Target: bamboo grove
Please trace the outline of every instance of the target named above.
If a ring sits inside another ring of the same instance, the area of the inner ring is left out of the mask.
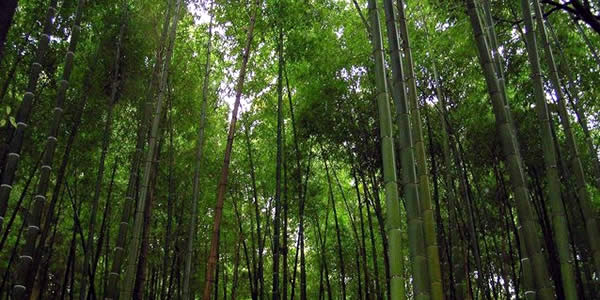
[[[600,150],[600,4],[593,1],[499,0],[417,1],[387,0],[36,0],[8,0],[0,2],[0,299],[341,299],[392,300],[493,299],[598,299],[600,294]]]

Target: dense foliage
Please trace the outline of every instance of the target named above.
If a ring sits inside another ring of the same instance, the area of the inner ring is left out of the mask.
[[[56,1],[6,0],[0,7],[0,298],[103,299],[268,299],[596,299],[600,293],[600,228],[597,221],[600,202],[600,54],[600,5],[593,1],[523,0],[519,1],[265,0],[103,0]]]

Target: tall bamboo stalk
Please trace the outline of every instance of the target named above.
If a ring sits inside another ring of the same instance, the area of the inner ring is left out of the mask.
[[[441,281],[441,271],[434,215],[432,209],[428,167],[426,161],[425,145],[423,140],[422,123],[420,115],[417,94],[416,79],[414,71],[414,65],[405,12],[405,5],[403,0],[398,0],[398,21],[404,54],[406,72],[404,74],[406,83],[408,90],[408,98],[410,110],[415,154],[416,158],[416,170],[418,178],[420,211],[423,222],[423,227],[427,258],[427,263],[431,292],[431,299],[440,300],[444,298],[443,288]]]
[[[125,28],[126,12],[122,12],[122,19],[118,37],[116,42],[115,59],[113,67],[113,77],[111,81],[111,89],[104,129],[101,152],[92,202],[91,213],[89,222],[87,242],[84,260],[83,277],[80,283],[80,300],[85,300],[87,296],[87,275],[90,270],[92,259],[94,244],[94,239],[96,220],[96,213],[98,209],[99,201],[103,182],[106,157],[110,143],[113,118],[113,111],[118,95],[120,64],[121,50],[121,46]],[[90,282],[90,285],[94,286],[94,282]],[[95,273],[92,272],[92,279]]]
[[[25,245],[19,258],[19,263],[17,267],[17,279],[16,283],[13,287],[14,299],[25,299],[28,295],[25,287],[27,283],[30,269],[33,263],[33,257],[38,246],[37,242],[40,231],[40,224],[42,216],[46,203],[47,192],[50,184],[50,178],[53,160],[57,144],[57,139],[63,115],[63,108],[69,85],[70,78],[73,67],[75,55],[74,53],[78,43],[81,29],[80,25],[86,0],[79,0],[76,11],[71,31],[72,33],[67,52],[65,56],[64,68],[57,92],[56,100],[53,111],[53,116],[44,148],[44,156],[41,163],[39,180],[28,220],[29,222],[25,234]]]
[[[543,21],[541,9],[538,0],[533,1],[537,24],[546,52],[546,59],[547,63],[550,68],[550,80],[556,93],[558,105],[558,111],[565,136],[569,152],[569,161],[571,168],[571,172],[575,175],[576,191],[582,209],[587,237],[591,249],[593,262],[596,272],[600,274],[600,235],[589,191],[587,187],[586,178],[570,122],[570,118],[566,106],[566,98],[561,88],[558,70],[554,60],[553,52],[548,39]],[[569,201],[571,207],[576,207],[575,201]],[[593,157],[597,160],[597,155],[592,153]],[[590,149],[594,150],[593,145]]]
[[[34,60],[30,67],[27,87],[15,119],[16,123],[16,127],[10,139],[6,139],[8,144],[3,144],[0,153],[0,162],[4,163],[0,165],[2,174],[0,182],[0,226],[2,226],[6,212],[14,178],[17,169],[26,128],[28,127],[29,118],[33,107],[33,103],[42,67],[54,25],[55,17],[57,10],[57,0],[51,0],[45,17],[43,30],[38,43]],[[78,26],[72,28],[77,30]]]
[[[144,148],[148,131],[148,125],[152,113],[154,85],[157,80],[163,64],[164,45],[167,39],[169,25],[173,8],[174,0],[169,0],[162,29],[160,43],[156,57],[157,59],[150,82],[147,95],[145,97],[146,102],[141,105],[140,121],[138,127],[135,150],[131,159],[131,165],[124,199],[117,238],[113,252],[113,258],[111,264],[108,282],[108,290],[105,296],[106,299],[118,299],[121,268],[126,256],[125,249],[128,239],[128,234],[131,223],[131,212],[135,203],[135,194],[138,189],[139,176],[138,176],[140,164],[142,163]]]
[[[242,56],[242,60],[238,80],[236,86],[236,95],[230,123],[226,147],[224,157],[224,161],[218,185],[216,208],[214,214],[214,219],[210,251],[207,264],[203,296],[203,300],[209,300],[211,296],[211,290],[214,283],[214,272],[217,261],[217,250],[219,242],[219,237],[223,206],[227,183],[229,167],[231,156],[231,151],[233,144],[238,112],[242,95],[247,68],[254,32],[257,14],[260,9],[260,0],[256,0],[255,4],[252,8],[252,14],[247,32],[246,41]]]
[[[553,299],[554,297],[547,266],[538,234],[538,225],[535,219],[531,205],[525,176],[523,171],[522,160],[518,146],[505,108],[503,92],[500,88],[488,47],[477,12],[474,0],[467,0],[467,9],[478,51],[479,60],[484,73],[489,96],[491,100],[496,121],[497,131],[500,137],[507,167],[508,168],[513,191],[517,204],[517,209],[519,221],[523,228],[523,238],[528,256],[532,261],[538,295],[544,299]]]
[[[446,99],[441,87],[441,81],[437,69],[435,61],[432,59],[432,68],[435,84],[435,92],[438,99],[437,106],[438,104],[441,120],[442,128],[441,132],[442,136],[442,149],[443,161],[445,166],[444,177],[444,183],[448,205],[449,221],[456,227],[450,230],[450,236],[451,270],[451,274],[453,281],[453,294],[460,299],[467,299],[468,297],[466,280],[464,274],[462,264],[464,260],[462,255],[463,249],[459,246],[461,237],[460,234],[461,230],[457,215],[457,209],[459,209],[453,176],[457,175],[450,156],[449,137],[450,133],[449,122]]]
[[[135,276],[142,238],[144,218],[147,197],[149,190],[151,176],[157,143],[158,131],[162,114],[163,99],[166,91],[168,72],[174,46],[175,39],[175,35],[181,9],[183,4],[183,0],[178,0],[169,30],[168,41],[165,57],[161,70],[157,100],[153,119],[150,131],[148,146],[144,163],[143,176],[140,185],[138,200],[134,215],[134,221],[132,235],[128,250],[127,260],[127,264],[123,287],[120,292],[120,299],[127,299],[131,297],[134,288],[135,280]]]
[[[273,222],[273,263],[272,286],[272,299],[277,300],[281,298],[279,286],[279,278],[280,266],[279,262],[280,252],[280,238],[281,216],[281,194],[282,149],[282,135],[283,115],[282,111],[283,87],[283,59],[283,29],[279,27],[277,48],[278,56],[278,68],[277,91],[277,136],[276,141],[277,145],[275,181],[275,214]]]
[[[384,60],[384,52],[380,25],[378,8],[375,0],[369,0],[368,5],[371,30],[371,41],[375,63],[376,95],[378,110],[381,141],[381,149],[383,161],[383,176],[387,211],[386,226],[389,243],[390,271],[390,287],[391,299],[396,300],[405,298],[402,264],[401,243],[402,239],[400,205],[396,174],[396,165],[392,122]],[[407,214],[409,218],[409,243],[413,260],[415,294],[418,299],[428,299],[427,279],[424,275],[426,267],[424,252],[422,240],[422,221],[419,217],[418,192],[416,180],[410,180],[407,175],[411,172],[414,176],[414,168],[403,168],[403,181],[408,205]],[[401,117],[404,121],[405,126],[401,127],[401,141],[407,142],[411,140],[408,110]],[[402,162],[412,154],[409,148],[403,147],[408,145],[401,144]],[[395,71],[395,82],[401,81],[397,75],[398,70]],[[411,164],[402,164],[407,167]]]
[[[210,69],[211,68],[210,61],[212,41],[213,18],[212,13],[212,2],[211,5],[211,15],[208,30],[208,38],[206,52],[206,60],[204,68],[205,72],[202,93],[202,104],[200,121],[196,143],[196,152],[194,174],[193,181],[192,204],[192,215],[186,247],[183,292],[183,299],[185,300],[190,299],[189,285],[191,276],[191,269],[193,249],[193,242],[196,234],[197,212],[197,208],[200,190],[199,183],[201,162],[203,158],[204,131],[205,129],[208,92]]]
[[[536,38],[530,4],[529,0],[521,0],[522,11],[525,23],[525,31],[527,39],[526,45],[533,83],[534,95],[541,136],[547,182],[546,189],[547,196],[551,205],[552,223],[554,238],[557,247],[561,278],[565,295],[565,299],[570,300],[577,299],[577,295],[573,270],[570,260],[569,239],[568,227],[565,210],[561,197],[560,179],[559,179],[555,149],[554,147],[555,141],[552,134],[552,122],[544,94],[545,94],[542,77]],[[543,26],[543,22],[540,18],[541,14],[537,15],[537,10],[539,10],[539,3],[534,0],[534,4],[538,21],[538,26],[541,25],[540,30],[545,36],[545,30]],[[552,59],[549,55],[548,58]]]
[[[340,228],[336,206],[336,202],[334,198],[333,191],[329,169],[327,162],[327,158],[324,158],[324,163],[325,167],[328,186],[328,198],[331,204],[332,210],[333,210],[336,233],[337,248],[339,264],[340,274],[340,283],[342,294],[342,299],[346,300],[346,294],[345,271],[345,265],[343,257],[343,245],[342,245]]]

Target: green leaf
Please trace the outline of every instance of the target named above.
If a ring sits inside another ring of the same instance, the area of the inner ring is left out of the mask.
[[[13,127],[17,127],[16,121],[14,117],[12,116],[10,116],[9,119],[10,122]]]

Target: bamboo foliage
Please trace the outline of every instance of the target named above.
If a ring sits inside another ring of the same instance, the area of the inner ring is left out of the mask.
[[[0,26],[10,27],[0,65],[0,138],[0,298],[31,299],[308,299],[415,300],[596,299],[600,256],[597,222],[597,144],[595,90],[600,80],[595,54],[598,42],[587,24],[576,29],[564,10],[547,1],[521,0],[521,7],[490,0],[466,0],[466,6],[448,2],[414,2],[387,0],[318,1],[256,0],[252,2],[160,0],[87,2],[20,0],[13,20],[0,19]],[[242,144],[235,145],[235,134],[242,134]]]

